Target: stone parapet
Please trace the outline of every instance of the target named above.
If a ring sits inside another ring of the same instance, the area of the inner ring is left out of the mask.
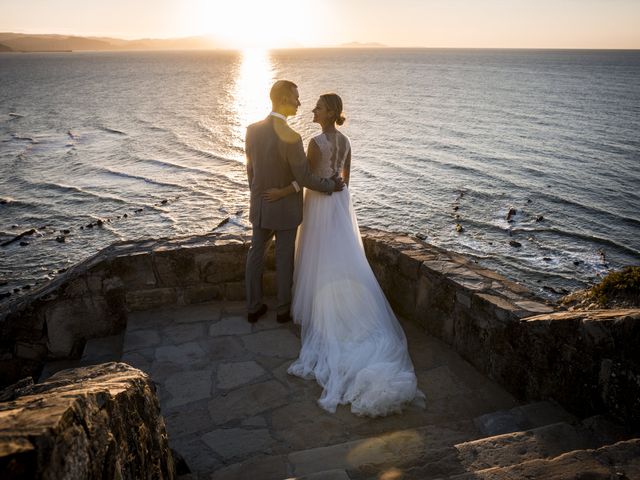
[[[172,456],[154,387],[148,375],[123,363],[110,363],[90,367],[61,371],[42,384],[24,386],[11,392],[3,392],[10,399],[0,404],[0,477],[10,479],[44,478],[57,479],[171,479],[175,477]]]
[[[623,313],[610,311],[608,319],[585,320],[584,313],[557,313],[557,308],[536,297],[523,286],[479,265],[469,258],[428,244],[410,236],[362,228],[362,239],[368,259],[386,295],[398,314],[414,321],[428,333],[445,341],[480,370],[522,398],[539,399],[553,397],[570,410],[581,414],[612,413],[640,427],[640,409],[635,408],[638,396],[631,400],[625,394],[635,378],[640,378],[640,362],[629,348],[638,343],[638,310]],[[128,312],[217,300],[243,300],[245,295],[244,272],[249,238],[240,236],[212,234],[185,238],[116,243],[66,272],[49,284],[10,304],[0,315],[0,386],[28,375],[36,377],[46,358],[79,358],[87,339],[115,334],[126,326]],[[274,258],[272,249],[268,252],[265,275],[265,294],[275,294]],[[599,331],[607,341],[585,341]]]
[[[482,268],[466,257],[432,246],[413,238],[375,230],[363,229],[363,240],[368,259],[388,298],[397,312],[421,325],[428,333],[444,340],[476,367],[520,398],[534,400],[553,398],[573,413],[582,416],[606,413],[616,417],[636,430],[640,429],[640,348],[640,309],[563,312],[537,298],[525,288],[492,271]]]

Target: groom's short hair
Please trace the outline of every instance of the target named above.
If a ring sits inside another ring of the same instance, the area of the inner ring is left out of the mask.
[[[270,98],[273,103],[280,102],[283,96],[288,95],[294,88],[298,88],[296,84],[288,80],[278,80],[272,85],[270,92]]]

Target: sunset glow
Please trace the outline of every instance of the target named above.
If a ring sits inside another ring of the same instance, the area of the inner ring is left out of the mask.
[[[640,49],[640,3],[636,0],[561,2],[550,0],[521,0],[516,2],[461,0],[452,1],[430,0],[396,0],[392,3],[373,0],[184,0],[114,0],[107,2],[88,0],[59,0],[55,2],[36,0],[0,1],[0,32],[114,37],[127,39],[208,36],[215,48],[273,48],[334,46],[352,42],[376,42],[392,47],[492,48],[606,48]]]
[[[291,0],[274,0],[267,2],[259,0],[237,0],[226,2],[215,2],[207,0],[199,0],[197,4],[191,6],[186,1],[181,14],[186,28],[190,28],[193,33],[202,33],[207,34],[234,48],[271,48],[285,46],[295,47],[314,42],[315,27],[309,16],[309,1]]]

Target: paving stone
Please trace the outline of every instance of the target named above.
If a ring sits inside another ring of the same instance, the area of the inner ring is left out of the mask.
[[[171,396],[170,400],[165,403],[162,407],[171,408],[211,397],[213,387],[212,383],[213,368],[208,369],[182,372],[169,376],[163,383],[163,384]]]
[[[447,366],[441,366],[430,370],[424,371],[419,371],[417,374],[419,387],[426,395],[428,400],[440,399],[451,396],[462,395],[468,395],[472,391],[466,387]]]
[[[141,330],[131,331],[127,330],[125,334],[123,348],[123,352],[127,352],[135,350],[139,350],[145,348],[157,346],[161,343],[161,338],[158,329],[145,329]]]
[[[194,362],[202,361],[207,359],[206,351],[196,342],[190,342],[176,346],[161,346],[156,348],[155,353],[155,357],[158,361],[165,362],[169,362],[189,366],[193,366]]]
[[[347,474],[345,470],[339,469],[334,469],[325,471],[313,473],[302,477],[299,477],[295,480],[350,480],[350,478]],[[401,474],[392,476],[383,474],[379,478],[382,480],[398,480],[402,478]]]
[[[207,353],[207,356],[210,362],[236,360],[236,361],[253,359],[254,355],[246,350],[240,338],[233,336],[226,336],[224,337],[206,337],[198,342]]]
[[[287,405],[274,411],[271,415],[271,422],[273,430],[277,433],[279,439],[283,440],[287,445],[287,451],[296,450],[302,450],[347,441],[350,433],[349,425],[343,423],[333,415],[321,409],[314,400],[309,399]]]
[[[276,318],[276,312],[274,309],[270,309],[264,316],[259,319],[259,321],[252,325],[252,331],[256,332],[260,331],[276,329],[281,329],[287,327],[281,324],[277,323]]]
[[[126,328],[127,332],[132,332],[137,330],[150,329],[156,329],[173,323],[173,319],[167,315],[166,310],[168,309],[155,309],[151,310],[147,310],[128,313],[127,320],[127,326]]]
[[[172,317],[176,323],[208,322],[215,322],[220,319],[222,310],[224,304],[220,302],[212,302],[210,303],[201,303],[178,308],[174,314],[172,311]]]
[[[239,457],[246,457],[257,452],[266,452],[273,442],[273,440],[267,429],[251,429],[231,428],[229,429],[217,429],[202,436],[203,441],[215,452],[226,461],[226,460]]]
[[[121,358],[121,361],[141,370],[149,371],[152,363],[155,356],[155,348],[151,347],[151,348],[142,349],[128,352],[124,352]]]
[[[208,446],[203,441],[200,434],[197,433],[190,436],[174,439],[170,439],[170,444],[185,460],[191,471],[200,475],[205,475],[217,470],[224,466],[222,462]]]
[[[262,416],[255,416],[249,418],[245,420],[241,423],[242,426],[251,427],[266,427],[267,423],[266,419]]]
[[[201,401],[190,403],[187,408],[164,409],[162,411],[170,441],[179,438],[199,432],[210,431],[215,427],[209,416],[208,405],[208,400],[201,400]]]
[[[220,395],[209,402],[209,411],[212,419],[218,426],[231,420],[249,417],[257,414],[286,404],[288,400],[288,390],[277,381],[273,380],[242,387],[236,389],[224,396]]]
[[[242,301],[225,301],[223,304],[222,314],[225,315],[242,316],[246,316],[247,313],[246,302]]]
[[[269,330],[256,333],[242,337],[245,347],[253,353],[268,356],[283,358],[296,358],[300,349],[300,341],[291,331],[283,329],[277,330]]]
[[[266,371],[254,361],[250,361],[246,362],[224,363],[219,365],[218,369],[216,387],[223,389],[232,389],[236,387],[252,381],[266,374]]]
[[[209,335],[212,336],[237,335],[242,335],[251,333],[252,327],[250,323],[244,317],[236,316],[223,317],[219,322],[210,325],[209,330]]]
[[[210,480],[246,480],[250,479],[263,480],[282,480],[290,478],[288,474],[288,466],[285,455],[271,455],[267,456],[257,455],[251,458],[224,468],[213,473]]]
[[[205,335],[206,329],[205,324],[201,322],[194,323],[171,325],[163,328],[161,335],[164,344],[173,344],[177,345],[199,339]]]

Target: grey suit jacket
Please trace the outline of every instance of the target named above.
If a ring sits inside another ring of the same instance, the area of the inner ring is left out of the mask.
[[[245,146],[247,161],[247,171],[251,196],[249,221],[255,226],[271,230],[287,230],[296,228],[302,221],[303,201],[302,191],[285,197],[275,202],[269,202],[263,198],[263,193],[270,188],[284,188],[296,180],[300,186],[319,191],[329,192],[333,191],[335,184],[333,180],[320,178],[311,173],[305,153],[300,135],[290,128],[285,122],[270,115],[266,119],[251,125],[247,128]]]

